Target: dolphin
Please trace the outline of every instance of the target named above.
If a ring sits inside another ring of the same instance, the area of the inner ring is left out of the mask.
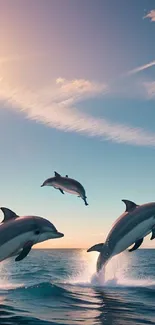
[[[37,216],[29,216],[19,217],[16,213],[5,207],[0,207],[4,215],[4,219],[0,225],[0,262],[13,256],[17,256],[14,261],[19,261],[23,259],[27,256],[31,249],[33,245],[38,243],[43,242],[49,239],[60,238],[65,235],[59,232],[58,232],[54,225],[49,221],[41,217]]]
[[[134,245],[127,251],[131,252],[139,248],[142,243],[145,236],[152,232],[151,240],[155,238],[155,202],[147,203],[148,204],[138,205],[131,201],[123,199],[125,200],[121,200],[126,204],[126,210],[115,222],[106,239],[105,243],[100,243],[93,246],[86,251],[89,252],[96,251],[100,253],[98,257],[96,269],[98,273],[107,263],[112,257],[119,254],[125,250],[132,245]]]
[[[45,180],[41,187],[46,186],[52,186],[56,189],[60,189],[59,190],[63,195],[64,193],[64,191],[69,193],[77,195],[82,198],[86,206],[88,205],[87,201],[85,200],[87,199],[84,187],[77,181],[68,177],[68,175],[67,175],[64,177],[63,177],[58,173],[55,170],[55,177],[49,178]]]

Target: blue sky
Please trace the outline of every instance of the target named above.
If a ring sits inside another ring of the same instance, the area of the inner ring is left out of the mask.
[[[0,54],[0,113],[1,185],[0,189],[1,205],[10,208],[20,215],[34,214],[44,216],[53,222],[57,228],[66,235],[63,239],[45,242],[45,247],[88,247],[93,244],[104,240],[114,221],[124,210],[123,198],[132,200],[139,204],[155,200],[155,174],[154,170],[155,152],[155,109],[155,53],[153,40],[155,32],[155,8],[154,1],[117,1],[108,0],[84,1],[36,0],[23,2],[16,0],[0,0],[1,41]],[[67,175],[80,181],[86,189],[89,206],[85,207],[82,200],[68,194],[63,195],[51,188],[41,188],[40,186],[44,180],[54,174],[54,170],[63,175]],[[143,247],[154,247],[148,236],[143,243]]]

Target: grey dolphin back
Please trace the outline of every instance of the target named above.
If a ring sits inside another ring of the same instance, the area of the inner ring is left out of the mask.
[[[15,219],[19,217],[16,213],[9,209],[5,207],[1,207],[0,209],[1,209],[4,215],[4,219],[3,219],[2,223],[10,220]]]

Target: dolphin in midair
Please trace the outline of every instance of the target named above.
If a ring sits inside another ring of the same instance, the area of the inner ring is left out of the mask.
[[[0,225],[0,262],[13,256],[16,256],[15,261],[19,261],[23,259],[27,256],[31,249],[34,244],[40,243],[45,241],[49,239],[60,238],[65,235],[59,232],[58,232],[54,225],[49,221],[41,217],[35,216],[29,216],[19,217],[16,213],[5,207],[0,207],[4,215],[4,219]]]
[[[142,243],[145,236],[152,232],[151,240],[155,238],[155,202],[145,204],[141,205],[138,205],[131,201],[127,200],[122,200],[126,206],[126,210],[115,222],[106,239],[105,243],[100,243],[93,246],[86,251],[88,252],[97,251],[100,253],[98,257],[96,268],[98,273],[102,269],[113,256],[117,255],[125,250],[132,245],[134,245],[127,251],[131,252],[139,248]]]
[[[77,195],[82,198],[86,206],[88,205],[87,201],[85,200],[87,199],[85,190],[83,186],[77,181],[68,177],[68,175],[67,175],[64,177],[63,177],[58,173],[55,170],[55,177],[49,178],[45,180],[41,187],[46,186],[51,186],[55,188],[55,189],[59,189],[59,190],[63,195],[64,193],[64,191],[69,193]]]

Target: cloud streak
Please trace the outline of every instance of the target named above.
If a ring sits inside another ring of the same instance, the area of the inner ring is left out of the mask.
[[[144,65],[138,67],[129,71],[127,74],[128,75],[132,75],[147,69],[151,67],[155,66],[155,60],[153,61],[151,61],[151,62]]]
[[[37,121],[51,127],[56,128],[65,132],[74,132],[91,137],[97,137],[104,140],[110,140],[117,143],[123,143],[140,146],[155,146],[155,133],[148,132],[143,129],[112,122],[104,118],[95,117],[82,111],[77,109],[76,104],[79,102],[89,98],[102,96],[112,91],[107,84],[83,79],[76,79],[70,80],[60,77],[53,81],[48,83],[44,89],[34,89],[23,87],[20,82],[16,84],[14,80],[9,82],[8,77],[0,76],[0,100],[7,104],[8,107],[24,114],[28,119]],[[145,85],[145,90],[146,88],[148,93],[148,85]],[[3,57],[1,61],[7,62]],[[136,71],[141,68],[137,68]]]
[[[47,87],[43,91],[33,92],[28,89],[23,89],[19,86],[15,88],[4,82],[4,78],[0,81],[0,97],[12,106],[12,108],[25,114],[27,118],[40,122],[52,127],[68,132],[75,132],[92,137],[97,137],[101,139],[113,141],[119,143],[123,143],[142,146],[155,146],[155,134],[147,132],[140,128],[135,128],[117,123],[114,123],[103,118],[96,118],[90,115],[77,110],[75,106],[77,101],[81,100],[88,96],[92,96],[92,89],[94,96],[100,94],[104,95],[107,90],[107,85],[99,85],[86,80],[67,80],[62,78],[58,78],[51,88]]]
[[[153,10],[152,10],[145,16],[143,17],[146,18],[150,18],[151,20],[151,22],[155,22],[155,9]]]

